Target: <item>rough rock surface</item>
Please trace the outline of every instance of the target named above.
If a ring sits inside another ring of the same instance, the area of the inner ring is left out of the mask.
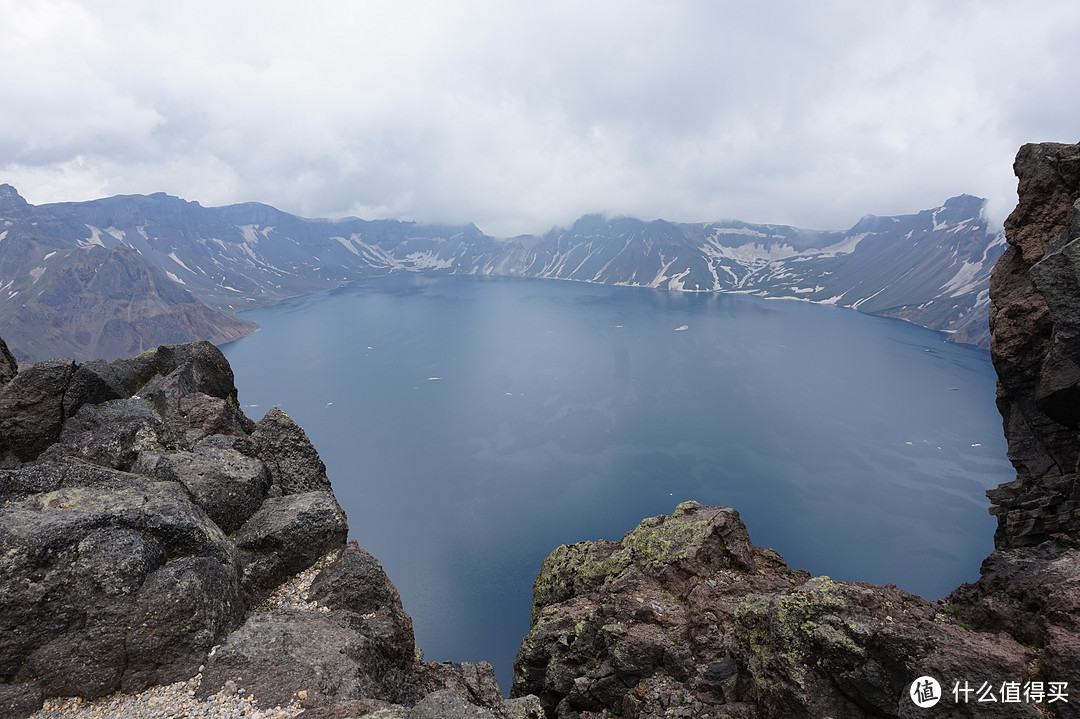
[[[245,695],[264,708],[283,706],[289,715],[310,707],[342,717],[357,709],[411,717],[493,716],[502,719],[540,715],[536,700],[505,702],[487,665],[424,665],[398,594],[376,560],[346,539],[348,527],[319,456],[302,429],[278,409],[254,424],[239,408],[231,369],[217,348],[205,342],[161,347],[129,360],[76,362],[56,359],[35,364],[0,387],[0,717],[25,717],[55,696],[95,697],[193,681],[201,697]]]
[[[1021,642],[1038,648],[1041,672],[1066,679],[1080,687],[1080,486],[1077,463],[1080,456],[1080,145],[1044,144],[1022,146],[1013,165],[1019,181],[1019,203],[1006,222],[1006,238],[1010,246],[997,265],[991,280],[992,357],[999,376],[997,403],[1003,417],[1010,458],[1017,472],[1017,479],[988,492],[998,521],[994,553],[984,561],[979,582],[959,588],[950,599],[961,607],[960,617],[976,629],[1004,628]],[[1060,716],[1080,716],[1080,702],[1058,707]]]
[[[0,462],[8,463],[33,460],[58,439],[64,420],[64,395],[75,368],[74,363],[69,360],[49,360],[35,365],[26,371],[19,374],[6,385],[0,397]]]
[[[0,338],[0,385],[7,384],[18,372],[18,368],[17,361],[4,341]]]
[[[241,618],[243,605],[237,574],[237,553],[221,530],[188,500],[182,486],[91,466],[44,465],[5,472],[0,483],[7,486],[0,524],[4,584],[0,604],[0,675],[16,682],[33,681],[44,695],[99,695],[120,689],[129,690],[172,680],[177,673],[191,675],[210,645]],[[53,485],[21,497],[18,490],[38,481]]]
[[[989,493],[1000,523],[995,539],[998,548],[1032,546],[1052,538],[1075,546],[1080,535],[1080,487],[1077,483],[1077,461],[1080,456],[1080,278],[1080,217],[1075,206],[1080,195],[1080,145],[1025,145],[1018,154],[1014,168],[1019,179],[1020,203],[1006,221],[1006,238],[1010,246],[995,268],[991,281],[992,357],[999,376],[998,406],[1003,416],[1010,458],[1018,472],[1017,480]]]
[[[600,541],[560,547],[546,559],[535,582],[532,626],[515,663],[513,694],[537,694],[549,717],[598,717],[605,714],[629,717],[681,717],[904,716],[906,710],[917,710],[906,695],[912,681],[925,673],[947,682],[983,676],[1030,681],[1036,674],[1037,653],[1006,634],[972,632],[960,624],[951,608],[890,587],[838,582],[789,569],[775,551],[754,547],[736,510],[685,502],[672,515],[647,519],[617,542]],[[976,706],[959,708],[955,716],[1041,716],[1036,708],[1008,706],[1000,715]]]

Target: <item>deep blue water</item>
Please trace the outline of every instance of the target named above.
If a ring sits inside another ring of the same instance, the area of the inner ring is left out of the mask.
[[[670,512],[684,499],[738,508],[755,544],[776,548],[790,565],[838,579],[890,583],[933,599],[978,576],[979,563],[992,549],[993,527],[984,490],[1013,478],[994,401],[995,376],[986,352],[946,343],[940,333],[839,308],[737,295],[693,294],[553,281],[411,276],[380,278],[244,314],[263,329],[223,348],[235,371],[242,406],[254,420],[277,404],[305,428],[322,457],[350,522],[351,536],[378,558],[398,588],[428,660],[491,660],[504,690],[509,688],[513,656],[528,627],[531,585],[541,561],[556,545],[590,539],[617,539],[644,517]]]

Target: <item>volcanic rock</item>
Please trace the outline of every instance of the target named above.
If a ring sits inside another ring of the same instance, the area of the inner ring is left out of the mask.
[[[516,659],[513,695],[536,693],[549,717],[599,717],[605,712],[628,717],[705,716],[785,717],[794,716],[866,717],[900,715],[911,704],[906,692],[915,678],[928,673],[949,682],[969,676],[1029,677],[1037,655],[1008,635],[970,632],[940,605],[895,588],[840,582],[789,569],[774,551],[754,547],[735,509],[681,503],[672,515],[647,519],[618,542],[600,541],[561,547],[545,560],[535,584],[532,626]],[[1036,708],[1009,708],[1010,716],[1040,716]],[[981,708],[960,709],[956,716],[993,716]]]
[[[0,338],[0,386],[8,383],[18,372],[18,368],[17,361],[4,341]]]
[[[298,704],[336,713],[335,707],[386,709],[407,716],[472,716],[481,711],[506,719],[536,703],[504,701],[490,672],[490,685],[461,678],[482,676],[472,665],[424,665],[414,643],[411,620],[379,562],[354,544],[346,546],[347,524],[320,459],[303,430],[277,409],[255,424],[239,408],[232,372],[218,349],[204,342],[155,348],[132,359],[76,364],[70,360],[44,361],[24,371],[0,389],[0,520],[0,715],[26,717],[48,697],[67,695],[91,698],[186,680],[205,668],[201,684],[204,695],[227,685],[255,694],[263,706]],[[315,571],[310,600],[294,587],[289,600],[267,605],[285,583]]]

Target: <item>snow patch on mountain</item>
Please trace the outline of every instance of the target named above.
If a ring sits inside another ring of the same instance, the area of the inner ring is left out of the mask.
[[[179,258],[174,250],[168,253],[168,257],[181,267],[191,273],[196,274]]]
[[[92,232],[90,237],[79,241],[79,246],[84,247],[99,246],[104,248],[105,246],[101,238],[102,231],[98,228],[88,224],[84,225]]]
[[[963,261],[960,270],[947,282],[941,288],[942,293],[949,293],[949,297],[956,297],[967,294],[979,288],[985,279],[984,265],[982,260],[974,262]]]

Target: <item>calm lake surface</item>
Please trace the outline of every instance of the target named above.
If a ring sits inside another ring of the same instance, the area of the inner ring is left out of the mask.
[[[382,562],[414,621],[417,640],[429,660],[488,660],[507,692],[516,648],[528,630],[532,583],[542,559],[559,544],[600,538],[618,539],[645,517],[669,513],[686,499],[738,508],[756,545],[776,548],[791,566],[839,579],[891,583],[934,600],[978,576],[979,563],[991,551],[994,526],[983,491],[1013,478],[994,401],[995,376],[986,352],[944,342],[941,333],[833,307],[744,296],[682,293],[554,281],[411,276],[380,278],[244,314],[263,329],[222,348],[234,368],[241,404],[254,420],[277,404],[304,428],[324,459],[355,539]]]

